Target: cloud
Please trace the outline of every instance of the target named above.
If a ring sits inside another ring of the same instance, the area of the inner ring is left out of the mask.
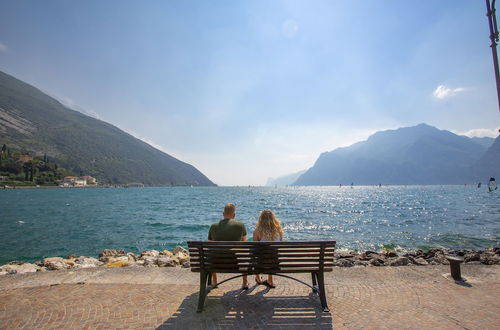
[[[1,42],[0,43],[0,52],[4,52],[4,53],[8,51],[8,47],[4,44]]]
[[[458,135],[463,135],[469,137],[490,137],[495,138],[499,135],[500,125],[499,127],[493,128],[492,129],[484,128],[472,129],[465,132],[457,132]]]
[[[444,99],[455,95],[466,90],[466,88],[450,88],[444,85],[440,85],[433,91],[433,96],[438,99]]]

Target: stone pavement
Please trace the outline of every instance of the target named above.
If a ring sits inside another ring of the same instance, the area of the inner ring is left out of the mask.
[[[55,271],[31,274],[0,276],[0,329],[259,329],[359,329],[363,328],[386,329],[498,329],[500,325],[500,266],[464,265],[461,272],[468,282],[457,283],[445,276],[449,271],[449,266],[373,267],[335,268],[332,273],[327,273],[327,296],[331,313],[321,312],[319,298],[311,293],[309,288],[291,280],[276,277],[277,288],[270,290],[262,286],[251,286],[248,292],[239,291],[240,279],[225,283],[208,295],[203,314],[196,313],[199,279],[197,274],[181,268],[128,268],[114,269],[102,268]],[[309,276],[297,276],[303,280],[309,281]]]

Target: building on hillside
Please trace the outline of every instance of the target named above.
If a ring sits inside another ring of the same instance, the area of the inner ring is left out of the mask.
[[[73,176],[67,176],[63,178],[63,180],[60,185],[62,187],[74,187],[74,184],[77,177]]]
[[[86,180],[81,177],[77,177],[74,182],[74,187],[83,187],[87,186],[87,184]]]
[[[94,178],[90,176],[83,176],[79,177],[73,176],[65,176],[63,180],[60,185],[62,187],[85,187],[89,185],[96,185],[98,181]]]
[[[82,178],[86,180],[86,184],[89,185],[96,185],[97,183],[97,182],[96,178],[95,178],[91,176],[83,176]]]
[[[33,157],[29,155],[21,154],[17,154],[13,156],[16,161],[23,162],[28,162],[33,160]]]

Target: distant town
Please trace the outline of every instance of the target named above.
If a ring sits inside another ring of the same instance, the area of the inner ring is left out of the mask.
[[[36,156],[29,152],[8,147],[5,143],[0,150],[0,186],[6,187],[38,187],[42,186],[49,187],[63,187],[67,188],[74,187],[94,187],[98,186],[98,182],[96,178],[88,175],[77,175],[61,167],[54,161],[45,154],[42,156]]]

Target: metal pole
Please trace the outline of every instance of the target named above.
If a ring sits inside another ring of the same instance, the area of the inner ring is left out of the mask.
[[[496,83],[497,91],[497,96],[498,100],[499,110],[500,112],[500,77],[498,60],[497,51],[496,47],[499,40],[499,34],[497,26],[496,17],[495,0],[493,0],[490,6],[490,0],[486,0],[487,8],[487,14],[489,23],[491,46],[494,65]]]

